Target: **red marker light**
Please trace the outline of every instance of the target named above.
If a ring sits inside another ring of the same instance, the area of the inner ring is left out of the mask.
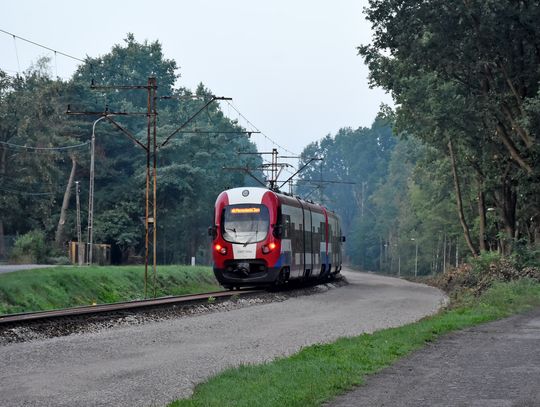
[[[226,247],[222,247],[220,244],[216,244],[215,246],[215,250],[221,254],[224,255],[228,254],[227,253],[227,249]]]
[[[276,244],[273,242],[272,242],[268,244],[270,245],[264,245],[262,246],[262,250],[263,254],[267,254],[269,253],[276,248]]]

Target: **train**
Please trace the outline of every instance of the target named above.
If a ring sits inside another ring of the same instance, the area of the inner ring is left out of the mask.
[[[212,253],[214,273],[219,283],[227,290],[247,286],[278,286],[293,281],[323,280],[332,278],[342,270],[342,243],[346,240],[342,234],[339,217],[333,212],[318,204],[290,195],[259,187],[240,187],[224,191],[217,197],[214,210],[214,223],[209,229],[209,233],[212,237]]]

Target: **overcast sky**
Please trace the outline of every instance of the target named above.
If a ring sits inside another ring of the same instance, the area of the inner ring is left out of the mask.
[[[309,143],[345,127],[370,126],[382,102],[391,104],[391,97],[379,89],[368,89],[367,71],[355,47],[370,40],[370,26],[361,12],[367,1],[278,0],[261,2],[251,0],[145,1],[134,0],[121,2],[97,0],[86,2],[51,0],[18,0],[2,3],[1,29],[83,59],[87,55],[95,57],[109,52],[113,45],[122,42],[128,32],[134,33],[136,40],[160,40],[166,57],[178,61],[181,77],[178,85],[193,88],[201,81],[217,95],[232,97],[234,105],[256,126],[276,142],[298,154]],[[45,50],[0,33],[0,67],[10,73],[27,69],[31,62],[44,55],[53,55]],[[68,79],[78,63],[58,55],[53,60],[53,73]],[[261,136],[253,135],[260,151],[271,149],[273,145]]]

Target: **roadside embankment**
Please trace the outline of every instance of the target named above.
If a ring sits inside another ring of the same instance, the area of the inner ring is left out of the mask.
[[[59,266],[53,268],[29,270],[0,274],[0,314],[35,311],[84,305],[117,302],[144,298],[144,266],[99,266],[85,267]],[[213,275],[211,268],[195,266],[158,266],[156,296],[189,294],[199,292],[215,291],[220,289]],[[153,295],[153,277],[149,269],[149,293]]]

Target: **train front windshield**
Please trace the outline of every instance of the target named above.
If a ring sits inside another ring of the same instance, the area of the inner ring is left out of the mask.
[[[269,227],[269,212],[267,207],[263,205],[242,204],[230,205],[224,208],[221,225],[223,238],[227,241],[232,243],[245,244],[258,242],[264,240],[267,235]]]

